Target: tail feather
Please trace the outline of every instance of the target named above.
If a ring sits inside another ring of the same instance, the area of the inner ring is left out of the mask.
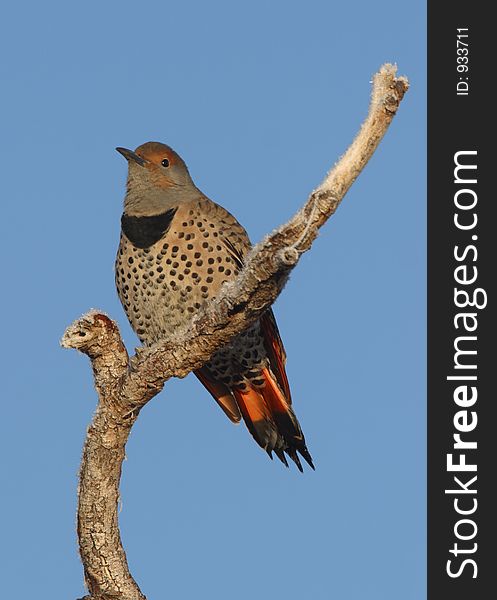
[[[287,468],[289,466],[285,454],[295,463],[299,471],[303,471],[299,453],[313,470],[315,469],[312,458],[306,446],[305,439],[296,416],[269,367],[262,370],[262,385],[253,386],[249,380],[245,380],[245,389],[231,389],[213,380],[212,376],[204,369],[195,372],[198,378],[210,392],[227,415],[232,421],[236,422],[242,418],[254,439],[267,453],[272,460],[272,451]]]
[[[250,432],[259,445],[269,453],[275,448],[277,442],[278,434],[277,430],[269,409],[262,395],[253,387],[247,386],[247,390],[233,390],[234,395],[245,423]]]
[[[315,470],[315,466],[314,466],[312,457],[309,452],[306,446],[304,445],[303,447],[299,448],[298,447],[298,451],[304,459],[313,470]]]
[[[238,422],[242,418],[254,439],[267,453],[272,460],[273,451],[281,462],[288,467],[287,455],[294,462],[299,470],[303,471],[299,455],[306,461],[311,468],[315,469],[312,458],[306,446],[305,439],[297,418],[292,408],[290,390],[285,370],[286,355],[272,311],[267,311],[260,321],[260,330],[267,358],[248,367],[242,367],[234,355],[233,360],[238,378],[237,382],[242,379],[244,387],[240,389],[219,381],[206,366],[194,372],[229,418],[234,422]],[[250,376],[252,368],[261,372],[252,383]]]
[[[294,447],[289,447],[284,450],[297,466],[300,472],[303,472],[303,468],[296,450]]]
[[[292,409],[278,383],[269,368],[263,368],[262,373],[263,385],[255,387],[247,380],[245,390],[232,390],[238,404],[242,416],[249,430],[257,442],[268,454],[272,458],[273,450],[283,464],[289,466],[285,456],[285,452],[297,466],[299,470],[303,471],[298,452],[314,470],[312,458],[305,444],[305,439],[295,414]]]
[[[300,462],[295,452],[296,449],[314,471],[315,469],[311,456],[306,446],[305,439],[296,416],[291,406],[287,400],[270,370],[266,368],[263,372],[265,383],[262,389],[262,394],[270,407],[271,413],[281,435],[285,441],[287,447],[295,450],[290,454],[285,447],[285,451],[300,469]]]
[[[281,462],[288,468],[289,466],[287,461],[283,450],[279,449],[275,449],[275,453]]]

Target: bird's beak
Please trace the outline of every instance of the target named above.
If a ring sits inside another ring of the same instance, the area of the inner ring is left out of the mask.
[[[132,160],[139,164],[140,166],[144,166],[147,161],[139,156],[134,152],[128,149],[120,147],[118,147],[115,149],[129,161]]]

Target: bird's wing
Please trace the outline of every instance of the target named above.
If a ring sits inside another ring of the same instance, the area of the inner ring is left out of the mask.
[[[222,240],[229,254],[239,269],[242,269],[244,265],[244,261],[243,258],[244,254],[243,250],[236,245],[236,242],[226,237]]]
[[[291,405],[291,394],[288,380],[285,369],[286,359],[286,353],[279,332],[273,312],[270,308],[260,319],[261,329],[264,339],[264,343],[270,364],[271,369],[289,405]]]
[[[210,393],[227,416],[233,423],[238,423],[241,419],[241,414],[237,403],[234,397],[228,387],[218,380],[214,379],[207,368],[203,367],[193,372]]]

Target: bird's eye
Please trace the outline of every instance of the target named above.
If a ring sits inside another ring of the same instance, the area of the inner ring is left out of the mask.
[[[164,167],[169,167],[170,163],[168,159],[166,158],[161,161],[161,165]]]

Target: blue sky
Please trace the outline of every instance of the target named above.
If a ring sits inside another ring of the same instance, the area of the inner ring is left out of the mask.
[[[149,598],[272,598],[327,600],[415,600],[425,597],[425,11],[423,3],[390,1],[238,2],[52,2],[14,2],[4,9],[0,26],[2,98],[1,148],[3,212],[2,343],[3,411],[0,440],[3,488],[1,496],[3,595],[23,600],[48,594],[54,600],[80,597],[85,593],[75,534],[77,474],[85,432],[96,405],[88,359],[58,346],[65,327],[89,308],[102,308],[118,321],[128,349],[138,345],[114,291],[113,264],[118,240],[126,167],[115,146],[134,147],[150,139],[168,143],[183,156],[198,187],[237,216],[254,241],[291,216],[346,148],[366,114],[372,75],[384,61],[398,62],[400,72],[409,76],[411,88],[382,144],[312,248],[302,259],[274,308],[288,355],[288,372],[296,410],[318,469],[303,474],[268,460],[244,428],[231,425],[193,376],[173,381],[142,412],[129,440],[122,484],[121,530],[132,572]]]

